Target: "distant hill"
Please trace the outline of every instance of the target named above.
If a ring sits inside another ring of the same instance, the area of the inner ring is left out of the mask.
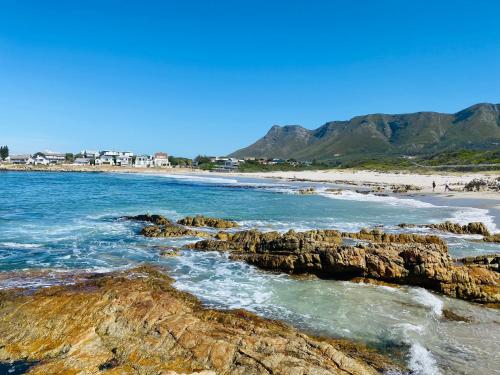
[[[229,156],[241,158],[246,157],[328,161],[338,159],[353,159],[371,157],[376,155],[395,156],[414,156],[429,155],[444,151],[452,151],[460,149],[473,150],[488,150],[500,148],[500,104],[488,104],[484,103],[475,105],[454,114],[424,112],[391,115],[385,114],[373,114],[355,117],[348,121],[331,121],[314,130],[310,130],[298,125],[273,126],[264,137],[247,147],[234,152]]]

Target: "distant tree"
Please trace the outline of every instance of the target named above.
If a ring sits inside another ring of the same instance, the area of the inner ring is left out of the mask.
[[[9,150],[8,146],[4,146],[0,147],[0,157],[3,161],[4,160],[9,156]]]
[[[72,153],[66,153],[65,156],[65,161],[69,162],[73,162],[74,160],[74,154]]]
[[[34,157],[40,156],[45,157],[45,154],[41,152],[36,152],[34,155]]]
[[[206,164],[211,162],[211,158],[205,155],[198,155],[194,160],[199,164]]]

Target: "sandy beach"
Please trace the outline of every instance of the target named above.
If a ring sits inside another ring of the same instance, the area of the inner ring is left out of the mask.
[[[491,191],[463,192],[464,185],[474,179],[494,180],[500,177],[500,171],[482,172],[454,172],[442,173],[438,172],[423,174],[403,171],[391,172],[384,172],[367,170],[343,169],[296,171],[286,171],[243,173],[237,172],[232,173],[210,172],[205,170],[190,168],[145,168],[110,166],[83,166],[68,164],[48,166],[32,166],[5,164],[0,164],[0,171],[40,171],[63,172],[91,172],[114,173],[187,174],[196,174],[226,177],[237,176],[255,178],[275,179],[289,181],[321,182],[342,185],[367,188],[374,188],[378,187],[389,190],[395,185],[411,185],[421,188],[418,192],[424,194],[460,198],[477,198],[498,200],[500,205],[500,193]],[[451,192],[445,192],[445,184],[449,185],[452,190]],[[434,192],[431,187],[434,180],[437,186]]]

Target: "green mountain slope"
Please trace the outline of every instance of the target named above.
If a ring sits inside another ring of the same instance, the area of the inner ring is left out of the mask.
[[[338,158],[356,158],[377,155],[424,155],[444,151],[452,151],[458,149],[491,149],[500,148],[500,104],[477,104],[454,114],[427,112],[391,115],[383,114],[373,114],[355,117],[348,121],[337,121],[329,122],[314,130],[309,130],[297,125],[289,126],[273,126],[265,136],[250,146],[234,152],[230,156],[234,157],[283,158],[294,158],[300,160],[328,160]]]

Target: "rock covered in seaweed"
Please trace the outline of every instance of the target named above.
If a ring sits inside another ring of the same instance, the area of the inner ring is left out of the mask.
[[[205,374],[315,374],[370,375],[398,369],[388,359],[360,345],[343,340],[314,339],[284,324],[263,319],[243,310],[219,311],[203,308],[196,298],[172,288],[172,280],[149,266],[129,271],[93,277],[87,281],[68,286],[47,288],[26,296],[4,291],[0,308],[0,361],[34,361],[29,374],[83,373],[88,374],[108,373],[119,374],[173,374],[201,372]]]
[[[218,218],[208,217],[199,215],[192,217],[188,216],[176,222],[181,225],[193,227],[210,227],[220,229],[226,229],[238,227],[239,225],[234,221],[227,220]]]

